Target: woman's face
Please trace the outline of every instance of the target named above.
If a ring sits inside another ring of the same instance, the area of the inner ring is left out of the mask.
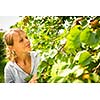
[[[31,50],[30,42],[25,32],[23,31],[18,32],[20,33],[16,32],[14,33],[13,36],[13,42],[14,40],[13,49],[14,49],[16,53],[21,54],[22,53],[26,53]]]

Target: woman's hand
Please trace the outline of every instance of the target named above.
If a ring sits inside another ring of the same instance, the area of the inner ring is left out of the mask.
[[[27,83],[37,83],[37,74],[34,74],[30,81]]]

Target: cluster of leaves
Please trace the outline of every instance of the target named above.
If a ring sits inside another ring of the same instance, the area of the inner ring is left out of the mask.
[[[0,83],[3,83],[4,81],[4,67],[6,63],[5,56],[5,49],[3,40],[3,36],[4,32],[0,32]]]
[[[53,83],[59,83],[57,82],[64,83],[73,83],[75,82],[82,83],[86,82],[91,83],[99,83],[100,81],[100,67],[99,69],[100,63],[99,65],[100,59],[100,27],[99,29],[100,24],[99,23],[100,17],[96,16],[25,16],[21,21],[10,27],[19,27],[23,29],[28,35],[30,38],[32,45],[32,50],[36,50],[35,51],[39,50],[42,58],[38,68],[38,82],[42,83],[46,82]]]

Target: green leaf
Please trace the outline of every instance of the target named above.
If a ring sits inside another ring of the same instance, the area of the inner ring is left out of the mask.
[[[96,36],[95,37],[97,41],[95,41],[100,43],[100,30],[99,28],[96,32]]]
[[[64,79],[63,77],[57,76],[54,80],[55,83],[62,83]]]
[[[42,61],[39,66],[38,69],[38,70],[41,74],[43,70],[47,67],[47,63],[44,61]]]
[[[56,77],[57,75],[58,64],[55,63],[52,67],[51,71],[51,75],[52,77]]]
[[[87,43],[91,33],[90,29],[88,27],[86,28],[81,32],[80,37],[81,42]]]
[[[76,79],[71,83],[84,83],[82,80]]]
[[[30,75],[25,78],[24,80],[27,82],[29,82],[33,76],[31,73]]]
[[[91,73],[90,76],[91,80],[92,80],[97,83],[98,82],[100,81],[100,76],[99,75],[95,73]]]
[[[80,55],[79,60],[79,64],[83,65],[81,66],[85,66],[89,64],[90,64],[92,59],[91,58],[91,54],[89,52],[85,51],[83,51]]]
[[[86,28],[81,32],[80,37],[80,41],[89,45],[94,45],[96,42],[95,35],[96,34],[92,32],[90,28],[86,27],[88,28]]]
[[[54,63],[54,58],[53,60],[50,56],[47,60],[47,62],[51,65],[55,64]]]
[[[63,70],[59,73],[59,76],[64,77],[65,77],[71,73],[72,72],[71,69],[68,68]]]
[[[82,75],[84,71],[85,70],[81,68],[75,71],[76,78],[77,77],[78,77]]]
[[[77,25],[71,29],[69,35],[67,37],[67,47],[70,48],[75,48],[73,49],[80,47],[80,36],[81,30],[81,26]]]
[[[89,38],[88,43],[91,47],[92,46],[97,42],[95,38],[95,33],[91,33],[91,34]]]
[[[81,21],[81,23],[83,27],[88,23],[86,19],[85,19]]]

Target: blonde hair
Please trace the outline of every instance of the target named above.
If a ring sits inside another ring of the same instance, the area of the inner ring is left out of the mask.
[[[8,59],[12,61],[16,61],[15,60],[17,56],[15,52],[15,51],[10,50],[9,47],[9,46],[13,46],[14,43],[13,36],[14,33],[20,33],[22,30],[18,28],[11,28],[13,29],[8,29],[10,30],[6,31],[3,37],[5,45],[6,45],[6,54]]]

